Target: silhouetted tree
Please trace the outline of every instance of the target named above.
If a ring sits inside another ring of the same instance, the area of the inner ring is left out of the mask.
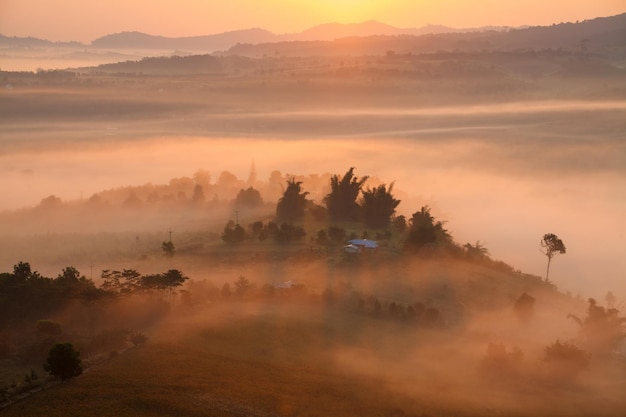
[[[474,245],[467,243],[463,246],[465,253],[466,257],[472,260],[479,260],[484,259],[489,256],[489,252],[479,240]]]
[[[234,283],[235,288],[235,292],[239,297],[243,297],[251,288],[251,285],[248,279],[243,276],[239,276],[238,280]]]
[[[276,211],[277,218],[282,221],[290,222],[304,217],[307,201],[306,196],[310,193],[306,192],[302,192],[301,186],[302,182],[298,181],[297,183],[293,177],[287,181],[287,187],[277,204]]]
[[[52,375],[59,378],[63,381],[78,376],[82,373],[82,362],[80,358],[80,354],[71,343],[56,343],[50,350],[43,368]]]
[[[54,286],[62,297],[72,298],[76,297],[85,298],[98,297],[101,292],[96,287],[93,281],[80,274],[80,273],[75,267],[70,266],[63,269],[61,274],[53,281]]]
[[[135,346],[143,345],[147,342],[148,338],[146,335],[136,331],[131,331],[129,335],[129,339],[131,343]]]
[[[398,232],[403,233],[406,231],[407,227],[407,223],[406,218],[403,214],[399,216],[395,216],[392,220],[392,224],[393,226]]]
[[[332,176],[330,180],[331,191],[324,199],[330,218],[336,221],[359,221],[360,208],[357,199],[365,181],[369,178],[366,176],[360,179],[354,176],[354,167],[351,167],[341,179],[338,175]]]
[[[604,354],[612,352],[626,336],[626,318],[619,317],[619,310],[612,308],[605,308],[597,304],[596,299],[590,298],[588,302],[587,316],[582,319],[572,314],[567,315],[579,324],[581,335],[585,342],[587,348],[596,353]]]
[[[222,297],[230,297],[232,294],[229,283],[225,283],[222,287],[220,293]]]
[[[514,311],[519,320],[525,323],[529,322],[532,318],[534,311],[535,298],[531,296],[525,292],[514,302]]]
[[[37,278],[41,276],[37,272],[33,272],[29,263],[19,262],[15,266],[14,264],[13,275],[14,279],[19,282],[23,282],[28,280],[32,278]]]
[[[591,355],[587,352],[573,344],[568,342],[562,342],[558,340],[545,348],[545,355],[544,360],[548,366],[550,375],[560,381],[571,381],[583,370],[589,365]]]
[[[193,205],[199,206],[205,203],[206,199],[206,197],[203,188],[200,184],[196,184],[193,190],[192,199],[192,201],[191,199]]]
[[[542,252],[548,258],[548,262],[546,272],[546,282],[549,278],[549,273],[550,265],[552,258],[557,254],[566,254],[566,248],[564,244],[560,238],[556,235],[552,233],[546,233],[543,237],[540,243]]]
[[[223,241],[229,244],[235,244],[242,243],[246,238],[246,233],[244,229],[239,224],[233,225],[229,223],[225,227],[221,237]]]
[[[332,242],[342,244],[344,243],[347,237],[347,233],[345,229],[335,226],[330,226],[328,229],[328,237]]]
[[[162,244],[163,255],[169,258],[173,257],[175,253],[175,247],[172,241],[163,241]]]
[[[405,242],[405,249],[415,251],[419,251],[427,246],[438,247],[448,245],[452,243],[451,237],[443,225],[442,221],[436,221],[431,214],[429,206],[423,206],[421,210],[413,214],[409,222],[409,230]]]
[[[101,286],[102,289],[116,293],[120,295],[127,295],[131,294],[141,287],[141,274],[135,270],[131,269],[125,269],[121,271],[113,270],[115,271],[106,270],[102,270],[101,277],[104,281]]]
[[[285,243],[294,241],[298,241],[306,236],[306,232],[302,227],[293,225],[292,224],[282,223],[280,227],[273,235],[274,238],[277,243]]]
[[[614,294],[610,291],[608,291],[605,297],[605,301],[607,302],[607,306],[611,309],[615,307],[615,303],[617,300]]]
[[[236,207],[246,207],[253,208],[258,207],[263,205],[263,200],[261,196],[260,192],[252,187],[248,187],[250,188],[240,190],[235,199],[234,203]]]
[[[249,230],[250,238],[254,239],[258,238],[259,240],[263,240],[265,236],[263,236],[264,226],[262,221],[256,221],[248,226]]]
[[[141,289],[148,290],[169,291],[170,297],[175,293],[175,289],[183,284],[189,278],[180,271],[176,269],[169,269],[166,273],[146,275],[141,277]]]
[[[368,227],[377,228],[383,228],[388,226],[397,206],[401,202],[392,196],[393,183],[389,185],[389,189],[383,184],[373,188],[369,188],[362,192],[361,205],[363,213],[363,221]]]

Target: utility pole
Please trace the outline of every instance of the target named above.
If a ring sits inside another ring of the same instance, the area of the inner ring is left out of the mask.
[[[172,242],[172,236],[173,230],[172,232],[171,227],[168,232],[169,234],[169,242]]]

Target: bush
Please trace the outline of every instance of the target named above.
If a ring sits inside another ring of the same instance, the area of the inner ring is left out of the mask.
[[[82,362],[80,358],[80,354],[71,343],[65,342],[67,343],[57,343],[50,349],[47,360],[43,367],[47,372],[63,381],[79,375],[82,373]]]
[[[545,348],[545,356],[544,361],[548,366],[548,371],[549,375],[560,380],[570,380],[574,378],[583,370],[588,367],[591,355],[585,351],[570,343],[558,340]]]
[[[147,336],[141,333],[136,331],[132,331],[129,336],[129,339],[134,346],[138,346],[143,344],[148,341],[148,337]]]
[[[505,346],[506,345],[499,343],[489,343],[487,347],[487,352],[481,363],[481,371],[488,377],[499,380],[516,377],[520,375],[523,356],[523,352],[517,347],[513,347],[508,353]]]

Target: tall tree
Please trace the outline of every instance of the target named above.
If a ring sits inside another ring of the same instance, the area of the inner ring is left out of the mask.
[[[543,237],[540,243],[541,248],[542,252],[548,259],[547,267],[546,272],[546,282],[549,278],[549,273],[551,261],[553,257],[557,254],[566,254],[566,248],[564,244],[560,238],[556,235],[552,233],[546,233]]]
[[[363,212],[363,221],[368,227],[375,228],[383,228],[389,225],[392,217],[395,213],[395,210],[401,201],[394,198],[392,194],[393,183],[391,183],[388,190],[385,184],[373,188],[369,188],[362,193],[361,204]]]
[[[331,192],[325,196],[324,201],[328,209],[328,214],[332,220],[341,221],[359,221],[360,208],[357,199],[368,176],[360,178],[354,176],[354,167],[351,167],[341,179],[338,175],[332,176],[330,180]]]
[[[310,193],[302,191],[301,182],[292,178],[287,181],[287,187],[277,204],[276,211],[277,218],[281,221],[292,221],[304,217],[307,201],[306,196]]]

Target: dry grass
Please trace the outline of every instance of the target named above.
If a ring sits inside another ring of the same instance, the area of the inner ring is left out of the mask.
[[[619,415],[626,405],[616,393],[620,388],[617,378],[602,385],[592,383],[593,373],[585,375],[586,380],[578,384],[556,386],[534,375],[522,375],[513,383],[508,379],[485,381],[477,371],[482,353],[470,335],[449,331],[429,331],[321,305],[259,302],[227,302],[196,310],[172,314],[166,321],[147,331],[151,338],[146,345],[133,349],[89,370],[78,378],[50,388],[4,410],[5,416],[166,416],[428,416],[549,415],[554,416]],[[536,360],[529,356],[523,366],[533,368]]]

